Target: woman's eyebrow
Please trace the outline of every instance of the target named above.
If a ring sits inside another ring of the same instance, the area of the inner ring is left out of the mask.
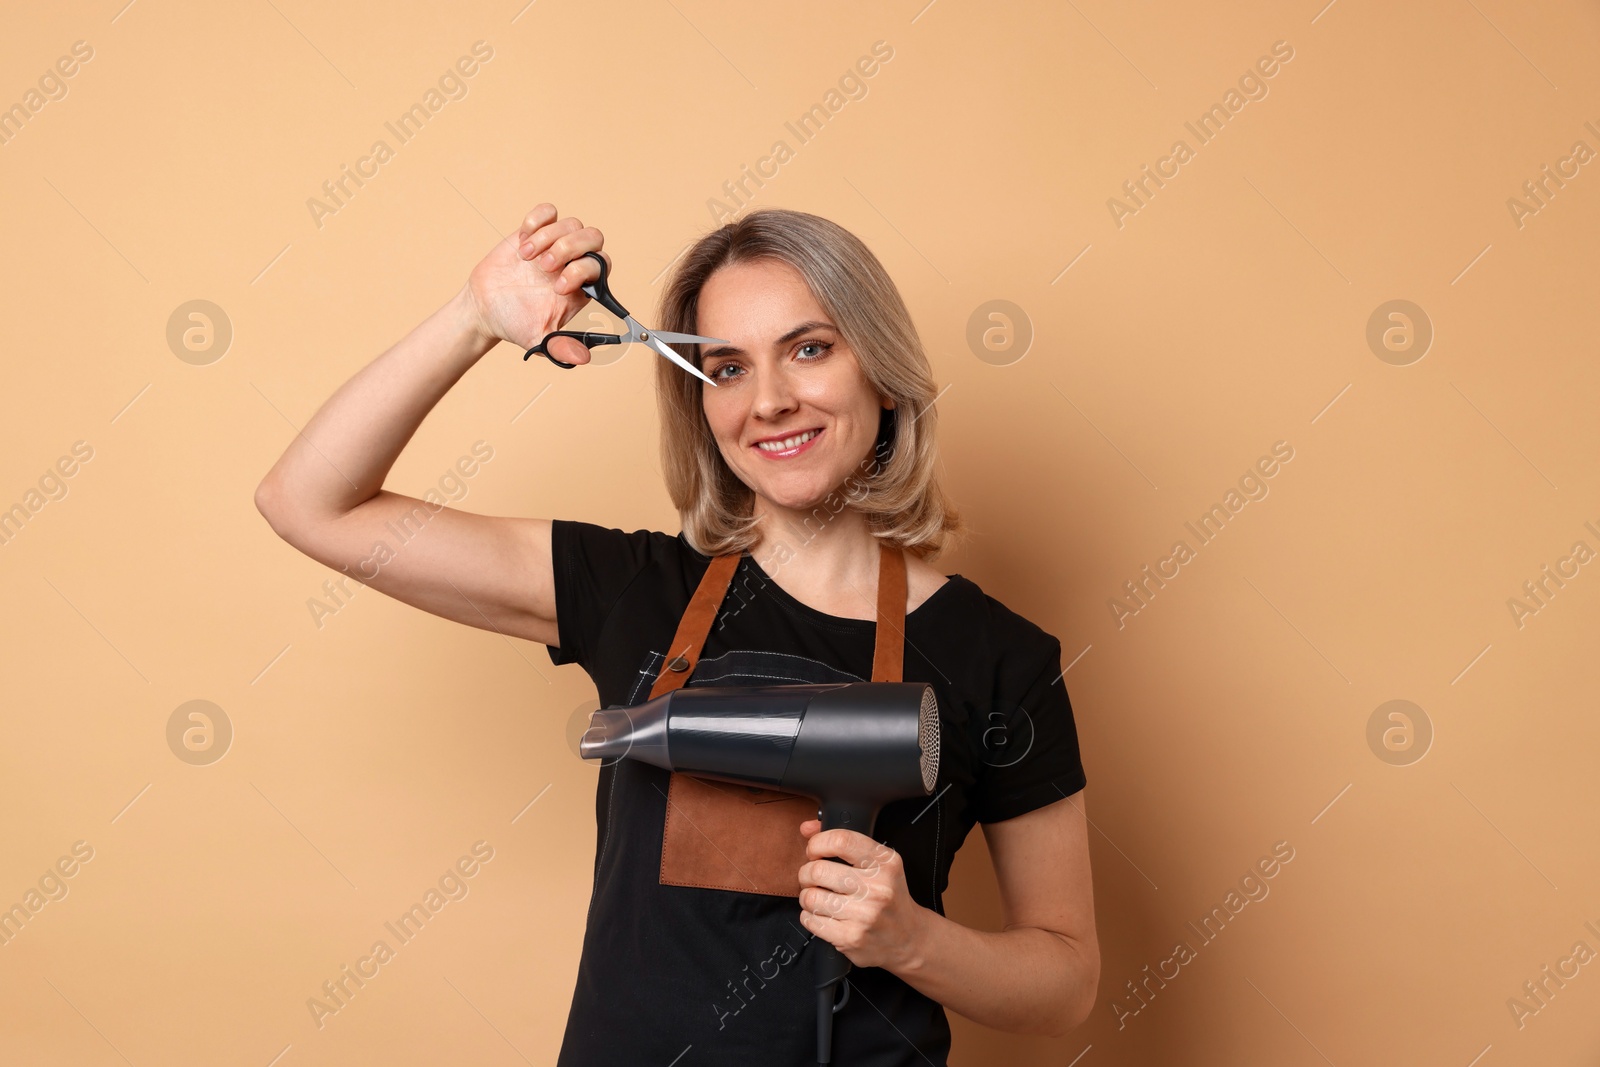
[[[774,346],[782,346],[806,333],[821,329],[834,330],[832,323],[818,320],[809,320],[796,325],[774,341]],[[732,345],[719,345],[703,351],[701,355],[702,361],[724,356],[741,356],[746,354],[743,349]]]

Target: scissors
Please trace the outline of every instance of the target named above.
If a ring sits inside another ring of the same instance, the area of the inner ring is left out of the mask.
[[[715,387],[717,383],[668,346],[667,342],[682,344],[729,343],[725,340],[697,335],[647,330],[614,298],[607,284],[609,269],[607,262],[598,252],[590,251],[583,254],[600,264],[600,273],[597,279],[582,286],[583,292],[622,320],[629,332],[623,335],[584,331],[554,331],[525,352],[525,361],[535,353],[543,355],[558,367],[570,369],[575,366],[556,359],[547,348],[551,339],[557,337],[573,338],[589,349],[602,345],[642,342],[696,377]]]

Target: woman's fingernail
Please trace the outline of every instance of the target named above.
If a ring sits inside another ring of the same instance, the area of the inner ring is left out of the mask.
[[[545,253],[539,257],[538,263],[546,269],[549,269],[554,266],[554,261],[551,254]]]
[[[526,257],[531,254],[533,246],[529,243],[525,243],[520,247],[519,251],[522,256]]]

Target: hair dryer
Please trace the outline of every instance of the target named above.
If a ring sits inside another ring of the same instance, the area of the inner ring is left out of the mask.
[[[680,688],[638,706],[595,711],[578,748],[583,759],[633,758],[663,769],[744,785],[756,785],[817,798],[822,829],[847,828],[871,837],[879,810],[891,801],[928,795],[933,791],[939,764],[939,716],[933,687],[916,682],[866,682],[780,686]],[[831,1062],[832,1015],[847,1003],[849,961],[831,944],[818,938],[816,993],[818,1012],[818,1064]],[[845,983],[845,995],[835,1003],[835,984]]]

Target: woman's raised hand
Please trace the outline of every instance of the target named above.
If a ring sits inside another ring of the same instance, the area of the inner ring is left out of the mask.
[[[603,233],[573,217],[560,218],[554,205],[542,202],[528,213],[516,234],[499,242],[470,273],[467,286],[476,311],[480,332],[487,341],[505,340],[526,349],[573,318],[590,300],[580,287],[600,277],[600,266],[583,254],[602,249]],[[552,353],[560,361],[576,364],[589,363],[589,350],[573,338],[558,338],[551,343]]]

